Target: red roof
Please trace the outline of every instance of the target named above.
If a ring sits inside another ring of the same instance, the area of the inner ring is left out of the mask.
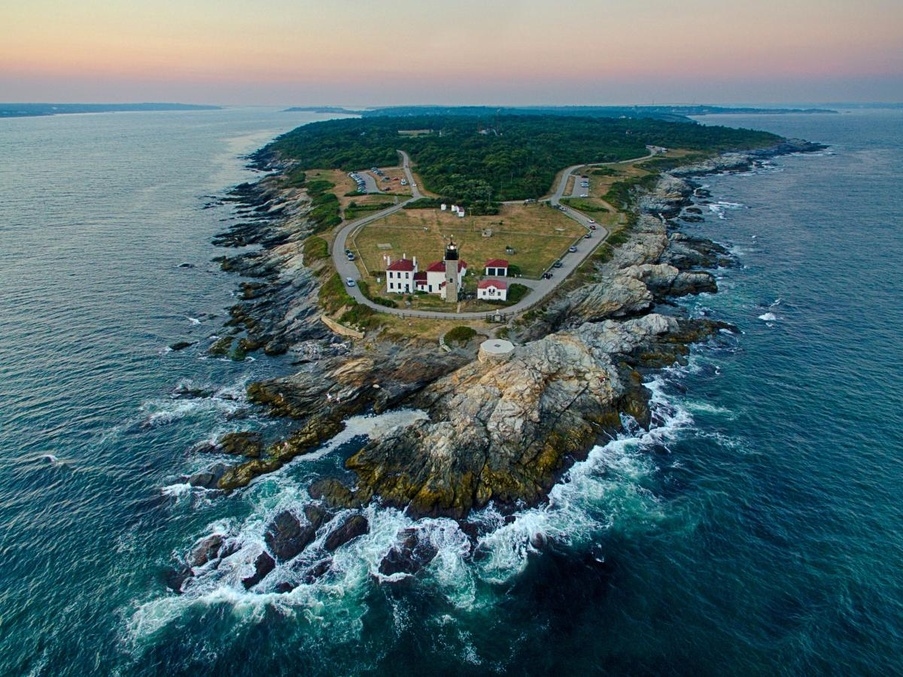
[[[500,268],[509,268],[509,263],[507,260],[499,259],[491,259],[486,262],[485,267]]]
[[[444,260],[432,263],[425,269],[429,272],[440,272],[444,273],[446,269],[446,263]],[[460,260],[458,262],[458,270],[459,272],[463,270],[467,267],[466,261]]]
[[[398,271],[409,272],[414,271],[414,264],[412,260],[407,259],[403,258],[396,261],[389,265],[386,270],[389,271]]]
[[[413,279],[416,282],[422,282],[426,283],[427,279],[427,275],[425,271],[421,271],[414,274]]]
[[[507,283],[503,281],[492,279],[483,279],[478,284],[478,289],[485,289],[493,287],[497,289],[507,289]]]

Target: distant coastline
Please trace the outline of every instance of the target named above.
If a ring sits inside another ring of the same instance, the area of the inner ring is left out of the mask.
[[[307,107],[291,107],[284,110],[283,112],[306,112],[320,114],[339,114],[360,115],[364,111],[348,109],[338,106],[309,106]]]
[[[420,105],[379,107],[357,110],[336,106],[289,107],[284,112],[305,112],[323,114],[337,114],[358,115],[364,117],[381,117],[450,115],[461,116],[485,115],[489,117],[497,115],[547,115],[604,118],[648,118],[675,121],[688,121],[694,117],[709,115],[792,114],[838,114],[837,110],[826,108],[808,108],[699,105],[654,105],[615,106],[515,106],[511,107],[473,106],[450,106]]]
[[[168,103],[107,104],[65,104],[43,103],[0,103],[0,118],[47,116],[66,114],[124,112],[179,111],[222,110],[221,106]]]

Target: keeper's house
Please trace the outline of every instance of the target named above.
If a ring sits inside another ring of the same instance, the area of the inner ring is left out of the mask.
[[[386,269],[386,274],[387,292],[394,293],[404,293],[411,294],[415,289],[415,276],[418,270],[416,257],[412,260],[405,258],[389,263]]]
[[[445,260],[431,263],[425,271],[419,271],[416,259],[411,260],[403,258],[389,264],[386,269],[386,289],[388,293],[408,294],[417,291],[438,295],[448,302],[456,302],[467,271],[467,263],[457,258],[457,248],[452,244],[447,248]]]
[[[478,299],[492,301],[506,301],[508,287],[505,281],[494,279],[485,279],[478,282],[477,293]]]

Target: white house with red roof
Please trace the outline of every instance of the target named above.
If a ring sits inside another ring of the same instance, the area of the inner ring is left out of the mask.
[[[450,274],[455,291],[453,300],[457,301],[457,290],[462,289],[463,279],[467,271],[467,265],[465,261],[457,259],[450,259],[433,262],[423,271],[418,270],[416,259],[410,260],[403,258],[387,266],[386,271],[387,292],[394,293],[409,293],[417,291],[438,295],[447,301],[446,292]],[[457,275],[453,274],[457,269]]]
[[[394,262],[390,261],[386,268],[386,274],[387,292],[392,293],[412,293],[415,289],[415,276],[418,271],[416,256],[412,261],[404,257]]]
[[[507,282],[496,279],[487,278],[480,281],[477,287],[477,298],[481,300],[496,301],[506,301],[508,288]]]
[[[412,259],[402,258],[389,264],[386,268],[386,291],[392,294],[409,294],[416,291],[420,291],[441,296],[444,300],[447,283],[448,261],[434,261],[424,270],[419,270],[417,266],[417,258]],[[460,290],[464,281],[464,277],[467,273],[467,261],[458,260],[451,263],[452,272],[457,267],[458,272],[455,288]]]
[[[485,270],[484,275],[488,277],[507,277],[508,273],[509,263],[507,260],[499,259],[490,259],[485,264]]]

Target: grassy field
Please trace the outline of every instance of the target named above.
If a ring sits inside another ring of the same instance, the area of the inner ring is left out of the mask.
[[[384,255],[396,260],[406,254],[408,258],[417,257],[420,268],[425,269],[431,262],[443,259],[447,239],[452,237],[458,245],[463,259],[468,262],[469,269],[481,272],[485,261],[492,258],[502,258],[519,267],[524,278],[537,278],[586,231],[576,223],[556,210],[541,204],[519,205],[503,205],[500,215],[459,218],[451,213],[433,209],[421,210],[404,210],[366,227],[355,236],[352,247],[359,255],[368,273],[381,273],[385,268]],[[491,230],[492,235],[486,238],[483,233]]]

